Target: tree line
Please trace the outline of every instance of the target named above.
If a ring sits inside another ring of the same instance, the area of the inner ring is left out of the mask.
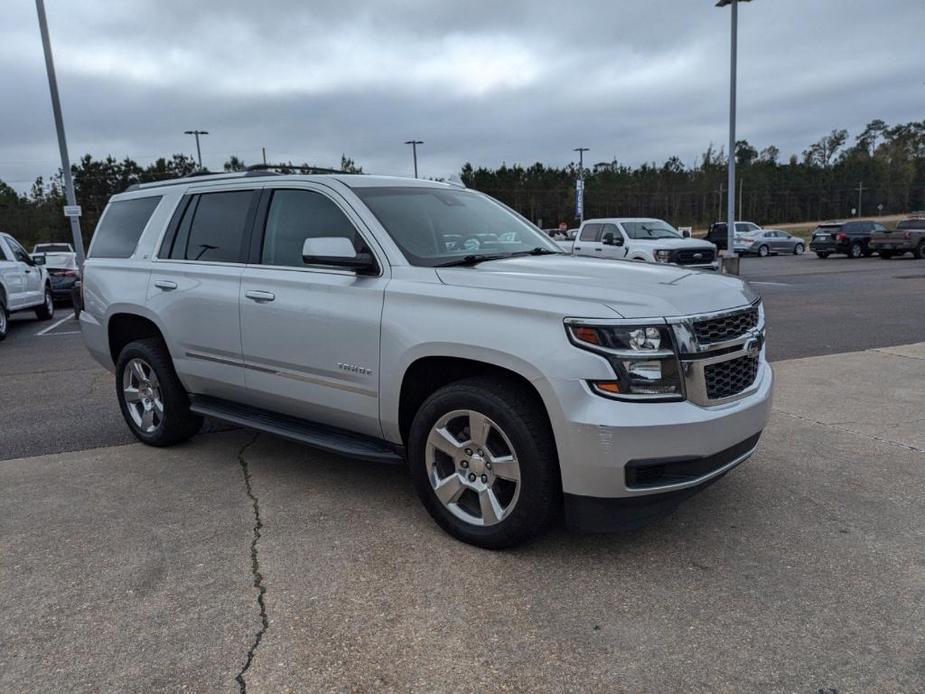
[[[925,209],[925,120],[893,125],[874,119],[852,141],[847,130],[833,130],[801,153],[782,162],[780,150],[772,145],[759,150],[744,139],[736,143],[738,218],[765,224],[844,218],[858,212],[864,215],[900,213]],[[710,145],[693,165],[688,166],[675,156],[660,165],[654,162],[631,167],[616,160],[595,163],[585,168],[585,217],[614,216],[656,216],[678,225],[704,225],[725,217],[727,153]],[[543,227],[555,227],[561,222],[575,225],[575,182],[580,172],[577,164],[554,168],[539,162],[529,166],[503,164],[493,169],[464,164],[460,178],[469,187],[492,195]],[[143,167],[129,158],[118,160],[111,156],[98,160],[87,154],[72,166],[77,201],[82,207],[81,225],[86,244],[110,196],[136,183],[169,179],[194,173],[198,168],[192,156],[178,153]],[[60,171],[47,180],[39,176],[25,195],[0,180],[0,229],[12,234],[28,247],[38,241],[69,240],[69,226],[62,212],[64,200]],[[362,167],[344,154],[339,170],[362,174]],[[225,172],[243,170],[247,165],[234,155],[224,165]],[[293,173],[315,166],[287,162],[280,167]]]

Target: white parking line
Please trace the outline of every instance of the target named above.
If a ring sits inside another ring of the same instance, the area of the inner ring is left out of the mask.
[[[74,319],[73,315],[69,315],[64,318],[36,333],[36,336],[42,336],[69,320]]]

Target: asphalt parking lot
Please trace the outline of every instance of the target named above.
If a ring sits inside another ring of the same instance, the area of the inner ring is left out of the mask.
[[[774,415],[756,457],[664,520],[639,532],[604,536],[574,535],[561,528],[519,550],[492,554],[459,544],[440,532],[419,506],[403,469],[350,461],[245,431],[211,431],[173,449],[157,450],[131,443],[114,400],[112,378],[86,356],[72,321],[43,324],[18,318],[0,352],[0,588],[4,596],[4,625],[0,635],[0,690],[239,691],[241,672],[248,691],[777,691],[786,692],[925,691],[925,435],[922,423],[925,346],[925,327],[916,297],[925,287],[925,262],[803,258],[745,259],[743,273],[766,299],[770,351],[778,379]]]

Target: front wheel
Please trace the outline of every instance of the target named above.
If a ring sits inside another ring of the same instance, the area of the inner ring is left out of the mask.
[[[116,366],[116,385],[118,401],[124,418],[133,434],[141,441],[152,446],[168,446],[189,439],[201,428],[202,418],[190,411],[188,395],[176,375],[168,350],[161,339],[151,338],[129,343],[120,353]]]
[[[803,243],[800,243],[796,244],[793,251],[794,255],[801,255],[805,252],[805,247]]]
[[[925,241],[922,241],[916,248],[913,253],[915,259],[921,259],[925,258]]]
[[[854,259],[860,258],[863,254],[864,250],[860,243],[855,242],[851,244],[848,253],[848,257]]]
[[[521,543],[541,532],[558,512],[560,505],[560,480],[555,444],[545,413],[526,388],[516,383],[472,377],[446,386],[431,394],[416,414],[409,433],[409,464],[416,489],[425,507],[440,527],[461,541],[488,549],[500,549]]]
[[[759,257],[767,257],[769,254],[769,247],[765,245],[761,245],[758,249],[757,253]]]
[[[36,317],[40,320],[49,320],[53,318],[54,314],[54,302],[52,293],[50,287],[46,286],[42,305],[35,309]]]
[[[0,296],[0,342],[6,338],[8,331],[8,315],[5,300]]]

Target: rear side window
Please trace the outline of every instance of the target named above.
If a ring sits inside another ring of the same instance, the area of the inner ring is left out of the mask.
[[[363,241],[352,224],[334,202],[318,192],[303,190],[276,190],[273,194],[267,221],[261,260],[261,264],[291,267],[304,267],[302,249],[306,238],[341,237],[349,239],[358,253],[366,250]]]
[[[241,262],[242,245],[251,205],[254,195],[253,191],[240,191],[202,194],[189,205],[177,233],[169,257],[173,259],[209,262]]]
[[[589,242],[595,242],[600,240],[602,228],[601,224],[592,223],[584,226],[581,231],[579,239],[580,241]]]
[[[111,202],[96,230],[89,257],[102,258],[129,258],[134,252],[139,239],[152,214],[162,198],[161,195]]]
[[[925,217],[920,219],[913,219],[903,220],[898,223],[896,227],[897,230],[917,229],[921,230],[925,229]]]

